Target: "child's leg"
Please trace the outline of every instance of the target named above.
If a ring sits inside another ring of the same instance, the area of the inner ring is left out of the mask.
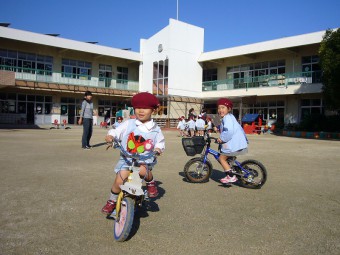
[[[228,157],[225,155],[220,155],[219,158],[219,162],[222,166],[225,172],[226,171],[230,171],[231,169],[230,165],[228,164],[227,159]]]
[[[149,168],[145,165],[141,165],[140,167],[140,171],[139,173],[141,178],[145,178],[143,179],[147,182],[151,182],[153,179],[152,171],[148,169]]]
[[[116,175],[114,182],[112,186],[111,191],[115,193],[119,193],[121,191],[120,186],[121,185],[123,184],[124,180],[126,180],[128,178],[129,174],[129,170],[127,169],[121,169]]]
[[[145,179],[148,193],[149,197],[154,198],[152,197],[157,197],[158,193],[157,185],[153,178],[152,172],[147,165],[141,165],[140,168],[140,176]]]
[[[224,155],[220,155],[219,160],[219,161],[223,168],[226,175],[227,176],[219,180],[223,183],[232,183],[237,181],[237,177],[233,174],[231,170],[232,170],[230,166],[227,161],[228,156]]]
[[[129,170],[127,169],[123,169],[125,170],[120,170],[116,175],[114,182],[112,186],[110,195],[109,199],[106,204],[102,209],[102,213],[109,215],[113,212],[116,206],[116,202],[119,194],[121,190],[119,185],[123,184],[123,182],[129,175]]]

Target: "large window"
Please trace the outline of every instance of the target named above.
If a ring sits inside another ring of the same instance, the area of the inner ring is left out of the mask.
[[[322,114],[324,109],[322,99],[302,99],[301,102],[301,120],[302,120],[308,116],[315,114]]]
[[[167,95],[168,93],[168,59],[164,60],[162,60],[158,62],[154,62],[153,65],[153,94],[158,95]]]
[[[307,83],[317,83],[321,82],[321,68],[319,64],[319,56],[314,55],[312,56],[304,56],[301,61],[302,63],[302,68],[303,76],[312,78],[312,80]]]
[[[11,93],[0,93],[0,113],[20,113],[24,114],[27,113],[27,103],[33,103],[34,107],[34,114],[50,114],[52,109],[52,96],[32,95],[19,94]]]
[[[76,79],[89,80],[91,79],[91,76],[92,64],[89,62],[77,60],[66,59],[62,59],[62,76]]]
[[[104,117],[105,119],[112,118],[116,117],[116,113],[117,111],[122,110],[126,108],[126,102],[125,102],[121,100],[107,100],[99,99],[98,102],[98,116]]]
[[[269,79],[281,79],[280,76],[285,73],[285,60],[276,60],[272,61],[268,61],[249,64],[233,66],[227,67],[227,79],[233,82],[235,88],[242,88],[244,85],[246,83],[251,86],[257,87],[261,85],[267,85]]]
[[[127,84],[128,82],[128,68],[126,67],[117,67],[117,83],[123,84]]]
[[[35,73],[36,65],[36,55],[34,54],[28,53],[18,52],[18,68],[19,66],[18,71],[21,72],[31,73]]]
[[[214,69],[209,69],[203,70],[203,82],[212,81],[218,80],[217,79],[217,70],[216,68]]]
[[[106,87],[110,87],[112,78],[112,67],[113,66],[109,65],[100,64],[99,67],[99,81],[100,81],[104,82],[105,86]]]
[[[243,115],[247,113],[254,114],[259,114],[265,122],[265,123],[284,122],[284,116],[285,102],[282,100],[273,100],[271,101],[267,101],[257,102],[254,104],[245,105],[242,109],[243,111]]]
[[[35,73],[43,75],[52,75],[53,63],[53,57],[50,56],[38,55],[30,53],[20,52],[3,49],[0,49],[0,69],[12,71],[30,73],[35,74]]]
[[[43,75],[52,75],[53,59],[53,57],[40,55],[37,55],[37,62],[36,67],[37,65],[37,70],[38,74]]]

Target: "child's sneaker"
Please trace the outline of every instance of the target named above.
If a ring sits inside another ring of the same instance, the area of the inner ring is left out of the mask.
[[[151,182],[146,183],[148,194],[149,197],[152,198],[156,197],[158,196],[158,192],[157,185],[155,181],[151,181]]]
[[[106,204],[102,209],[102,211],[101,209],[102,213],[109,215],[113,212],[116,206],[116,202],[112,200],[108,200]]]
[[[233,183],[237,181],[238,180],[236,176],[235,175],[231,177],[228,175],[227,176],[219,180],[221,181],[221,182],[226,184],[227,183]]]

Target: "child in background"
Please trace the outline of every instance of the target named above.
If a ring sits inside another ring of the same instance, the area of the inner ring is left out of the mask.
[[[220,154],[219,161],[224,169],[226,176],[220,180],[223,183],[231,183],[237,181],[237,177],[232,173],[231,168],[227,161],[228,156],[233,156],[247,153],[248,141],[244,132],[244,131],[232,113],[233,103],[229,100],[225,98],[220,98],[217,103],[218,109],[218,113],[222,120],[220,127],[220,137],[217,141],[221,143],[220,148]]]
[[[206,129],[209,134],[212,133],[213,129],[212,120],[210,117],[207,117],[206,121],[207,119],[207,125]]]
[[[197,135],[200,136],[204,136],[205,125],[205,121],[203,120],[201,115],[199,115],[197,120],[196,121]]]
[[[123,117],[119,116],[118,118],[117,116],[117,121],[114,123],[112,127],[115,129],[119,127],[121,124],[123,120]]]
[[[193,116],[192,115],[187,123],[189,130],[189,134],[191,137],[195,136],[195,128],[196,124]]]
[[[153,95],[147,92],[143,92],[135,95],[132,99],[132,105],[135,111],[136,119],[131,119],[122,123],[117,129],[111,129],[105,138],[106,142],[112,142],[114,138],[118,138],[124,147],[126,147],[128,152],[144,154],[150,151],[156,151],[161,154],[165,148],[165,144],[164,137],[159,126],[154,122],[151,116],[157,109],[159,105],[158,99]],[[124,157],[121,153],[120,159],[115,167],[116,176],[111,189],[110,197],[106,204],[102,209],[102,213],[108,215],[112,213],[115,209],[118,196],[121,190],[120,187],[129,175],[129,167],[132,163],[132,159]],[[145,180],[149,197],[156,197],[158,194],[158,190],[151,171],[153,167],[157,162],[154,157],[143,162],[140,162],[140,176]]]
[[[185,118],[186,117],[182,116],[178,119],[179,121],[179,122],[177,126],[177,129],[179,129],[180,135],[182,137],[186,136],[185,135],[185,131],[186,125]]]

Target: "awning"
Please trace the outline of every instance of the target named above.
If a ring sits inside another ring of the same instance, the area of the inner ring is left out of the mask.
[[[253,122],[258,118],[259,114],[245,114],[242,119],[242,122]]]

